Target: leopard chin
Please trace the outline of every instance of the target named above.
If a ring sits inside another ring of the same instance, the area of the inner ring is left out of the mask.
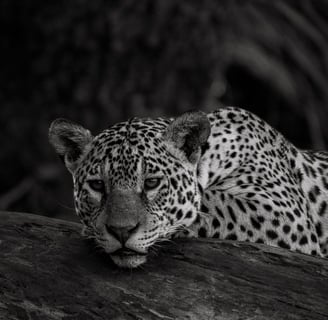
[[[128,269],[136,268],[141,265],[145,263],[147,260],[147,259],[146,255],[142,255],[138,254],[130,255],[110,254],[111,258],[116,265],[121,268],[130,268]]]

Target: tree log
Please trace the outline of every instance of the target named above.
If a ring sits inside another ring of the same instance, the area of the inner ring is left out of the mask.
[[[75,223],[28,214],[0,212],[0,319],[12,320],[33,319],[61,319],[65,320],[82,319],[240,319],[262,320],[267,319],[311,319],[319,320],[328,318],[328,260],[313,257],[263,245],[206,239],[180,239],[165,246],[156,253],[152,253],[147,264],[136,270],[126,270],[115,267],[108,256],[99,252],[80,236],[80,226]]]

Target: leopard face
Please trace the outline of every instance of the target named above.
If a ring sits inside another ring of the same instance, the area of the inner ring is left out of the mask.
[[[98,246],[105,250],[119,267],[134,268],[144,263],[151,248],[173,234],[192,224],[196,218],[200,205],[200,196],[197,184],[197,167],[202,146],[206,141],[210,132],[208,118],[202,113],[188,113],[172,121],[160,119],[155,120],[135,119],[115,125],[94,138],[88,130],[61,118],[55,121],[50,128],[49,137],[58,154],[62,157],[73,178],[74,186],[74,196],[76,211],[84,227],[84,235],[95,240]]]

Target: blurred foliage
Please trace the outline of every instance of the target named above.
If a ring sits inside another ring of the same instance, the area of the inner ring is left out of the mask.
[[[325,148],[328,141],[328,128],[325,124],[328,112],[328,92],[327,87],[328,53],[328,2],[323,0],[312,1],[260,0],[247,1],[227,0],[124,0],[120,1],[100,0],[43,1],[39,0],[0,0],[0,104],[1,183],[0,188],[0,209],[25,211],[73,219],[71,183],[70,177],[47,142],[48,125],[55,117],[65,117],[81,123],[96,133],[115,122],[135,116],[175,115],[192,108],[210,111],[222,105],[237,105],[255,112],[281,131],[292,141],[301,147]]]

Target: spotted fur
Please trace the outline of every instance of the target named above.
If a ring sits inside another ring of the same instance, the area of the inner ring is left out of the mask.
[[[95,239],[99,246],[109,253],[117,265],[124,267],[135,267],[145,262],[147,253],[155,244],[172,236],[205,237],[262,243],[318,256],[328,256],[328,152],[299,151],[277,131],[253,114],[241,109],[227,107],[206,115],[200,112],[187,113],[174,120],[164,119],[143,119],[135,118],[115,125],[95,137],[82,127],[62,119],[56,120],[50,128],[50,140],[72,174],[74,183],[74,195],[76,210],[84,226],[86,235]]]

